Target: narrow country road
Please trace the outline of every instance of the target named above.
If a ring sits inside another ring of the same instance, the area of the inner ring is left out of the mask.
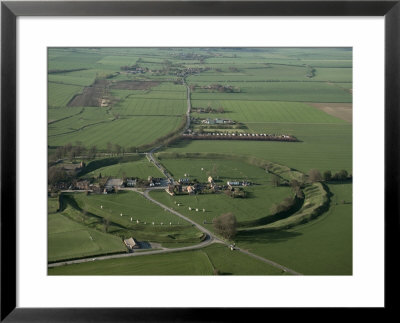
[[[186,87],[187,91],[187,113],[186,111],[187,121],[186,126],[184,132],[188,130],[190,126],[190,121],[191,103],[191,95],[190,88],[186,82],[186,80],[184,80],[184,83]]]

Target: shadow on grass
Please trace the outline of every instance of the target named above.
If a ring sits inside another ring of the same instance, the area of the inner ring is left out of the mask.
[[[239,231],[235,237],[235,242],[240,243],[277,243],[287,241],[290,239],[298,237],[303,234],[298,232],[282,231],[269,231],[265,229],[259,229],[261,230],[243,231]]]

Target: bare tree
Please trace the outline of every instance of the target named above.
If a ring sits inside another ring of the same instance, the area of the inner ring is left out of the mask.
[[[277,175],[273,174],[271,178],[272,185],[275,187],[278,187],[279,186],[281,181],[280,182],[280,178]]]
[[[328,170],[323,173],[323,177],[324,181],[330,181],[332,178],[332,174],[330,170]]]
[[[89,158],[95,158],[97,153],[97,147],[94,145],[90,147],[89,152]]]
[[[322,176],[319,170],[315,169],[311,169],[308,174],[309,178],[310,181],[313,182],[321,181],[322,180]]]
[[[231,239],[236,235],[237,231],[237,221],[235,216],[231,213],[225,213],[218,217],[213,219],[213,225],[216,232],[221,235],[225,238],[227,239]]]

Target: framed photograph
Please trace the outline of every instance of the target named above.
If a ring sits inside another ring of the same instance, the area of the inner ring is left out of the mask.
[[[245,312],[282,308],[370,308],[391,310],[395,306],[389,290],[398,281],[391,258],[398,238],[399,118],[400,1],[70,1],[3,1],[1,6],[2,40],[1,89],[1,320],[7,322],[32,321],[76,322],[93,321],[235,321],[238,310]]]

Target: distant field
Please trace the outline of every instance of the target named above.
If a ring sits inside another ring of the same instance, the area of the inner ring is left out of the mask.
[[[140,256],[106,260],[53,268],[48,269],[48,275],[213,275],[214,270],[218,270],[221,275],[282,275],[281,271],[267,264],[248,256],[238,252],[230,251],[227,247],[219,245],[212,245],[201,250],[181,252],[166,254]]]
[[[288,124],[248,123],[249,129],[258,132],[287,133],[297,136],[301,141],[296,143],[278,142],[235,141],[234,145],[227,145],[226,141],[210,141],[202,140],[192,141],[182,140],[165,150],[171,152],[213,152],[233,154],[237,155],[254,156],[294,168],[306,173],[311,169],[318,169],[322,172],[325,170],[339,171],[345,168],[350,174],[352,171],[352,128],[350,124],[336,124],[328,125],[324,124],[320,125],[316,124],[311,125],[307,124]]]
[[[63,122],[63,125],[55,127],[49,126],[49,138],[48,142],[50,146],[58,146],[81,141],[87,147],[94,145],[99,149],[105,149],[108,142],[115,143],[127,148],[133,146],[137,146],[151,142],[160,137],[169,133],[177,128],[181,122],[181,117],[175,117],[155,116],[149,119],[144,116],[139,116],[126,118],[121,118],[114,121],[112,116],[104,115],[104,119],[100,120],[85,120],[86,124],[80,126],[73,117]],[[87,123],[93,122],[92,125]]]
[[[314,275],[352,275],[352,184],[333,184],[328,187],[334,195],[331,198],[331,206],[328,212],[307,224],[298,226],[294,229],[277,232],[261,232],[249,234],[244,233],[237,236],[235,240],[237,244],[241,247],[282,264],[303,274]],[[341,203],[345,200],[345,204]]]
[[[70,85],[54,83],[49,83],[48,86],[48,103],[49,107],[65,107],[69,101],[73,98],[73,96],[79,93],[83,90],[83,86],[74,85]]]
[[[224,100],[215,101],[209,100],[193,100],[193,107],[207,107],[208,104],[215,108],[222,107],[226,113],[220,114],[215,114],[193,113],[194,116],[201,118],[213,118],[217,117],[226,119],[230,119],[239,122],[257,122],[280,123],[305,123],[309,124],[320,123],[325,123],[329,124],[336,123],[343,124],[345,122],[338,118],[329,115],[309,105],[303,103],[285,102],[253,101],[231,100],[232,101]]]
[[[120,103],[117,104],[114,109],[113,108],[114,113],[118,113],[122,116],[149,116],[147,117],[156,116],[180,116],[185,113],[187,108],[186,104],[186,100],[176,99],[163,99],[165,100],[149,98],[145,99],[139,95],[133,95],[135,96],[130,96]]]
[[[63,108],[49,108],[48,111],[48,121],[49,123],[66,118],[66,117],[70,117],[79,113],[83,112],[83,109],[80,107],[72,107],[67,109]]]
[[[87,70],[83,70],[71,72],[58,73],[54,74],[49,74],[48,76],[48,80],[49,82],[65,84],[84,86],[88,86],[92,84],[94,82],[96,75],[96,70],[89,69]]]
[[[227,82],[221,83],[241,87],[241,93],[208,93],[195,91],[191,96],[193,100],[249,100],[272,101],[312,102],[352,102],[352,94],[326,82],[245,82],[242,81],[238,83],[232,82]],[[206,84],[219,83],[215,80],[211,80]]]

